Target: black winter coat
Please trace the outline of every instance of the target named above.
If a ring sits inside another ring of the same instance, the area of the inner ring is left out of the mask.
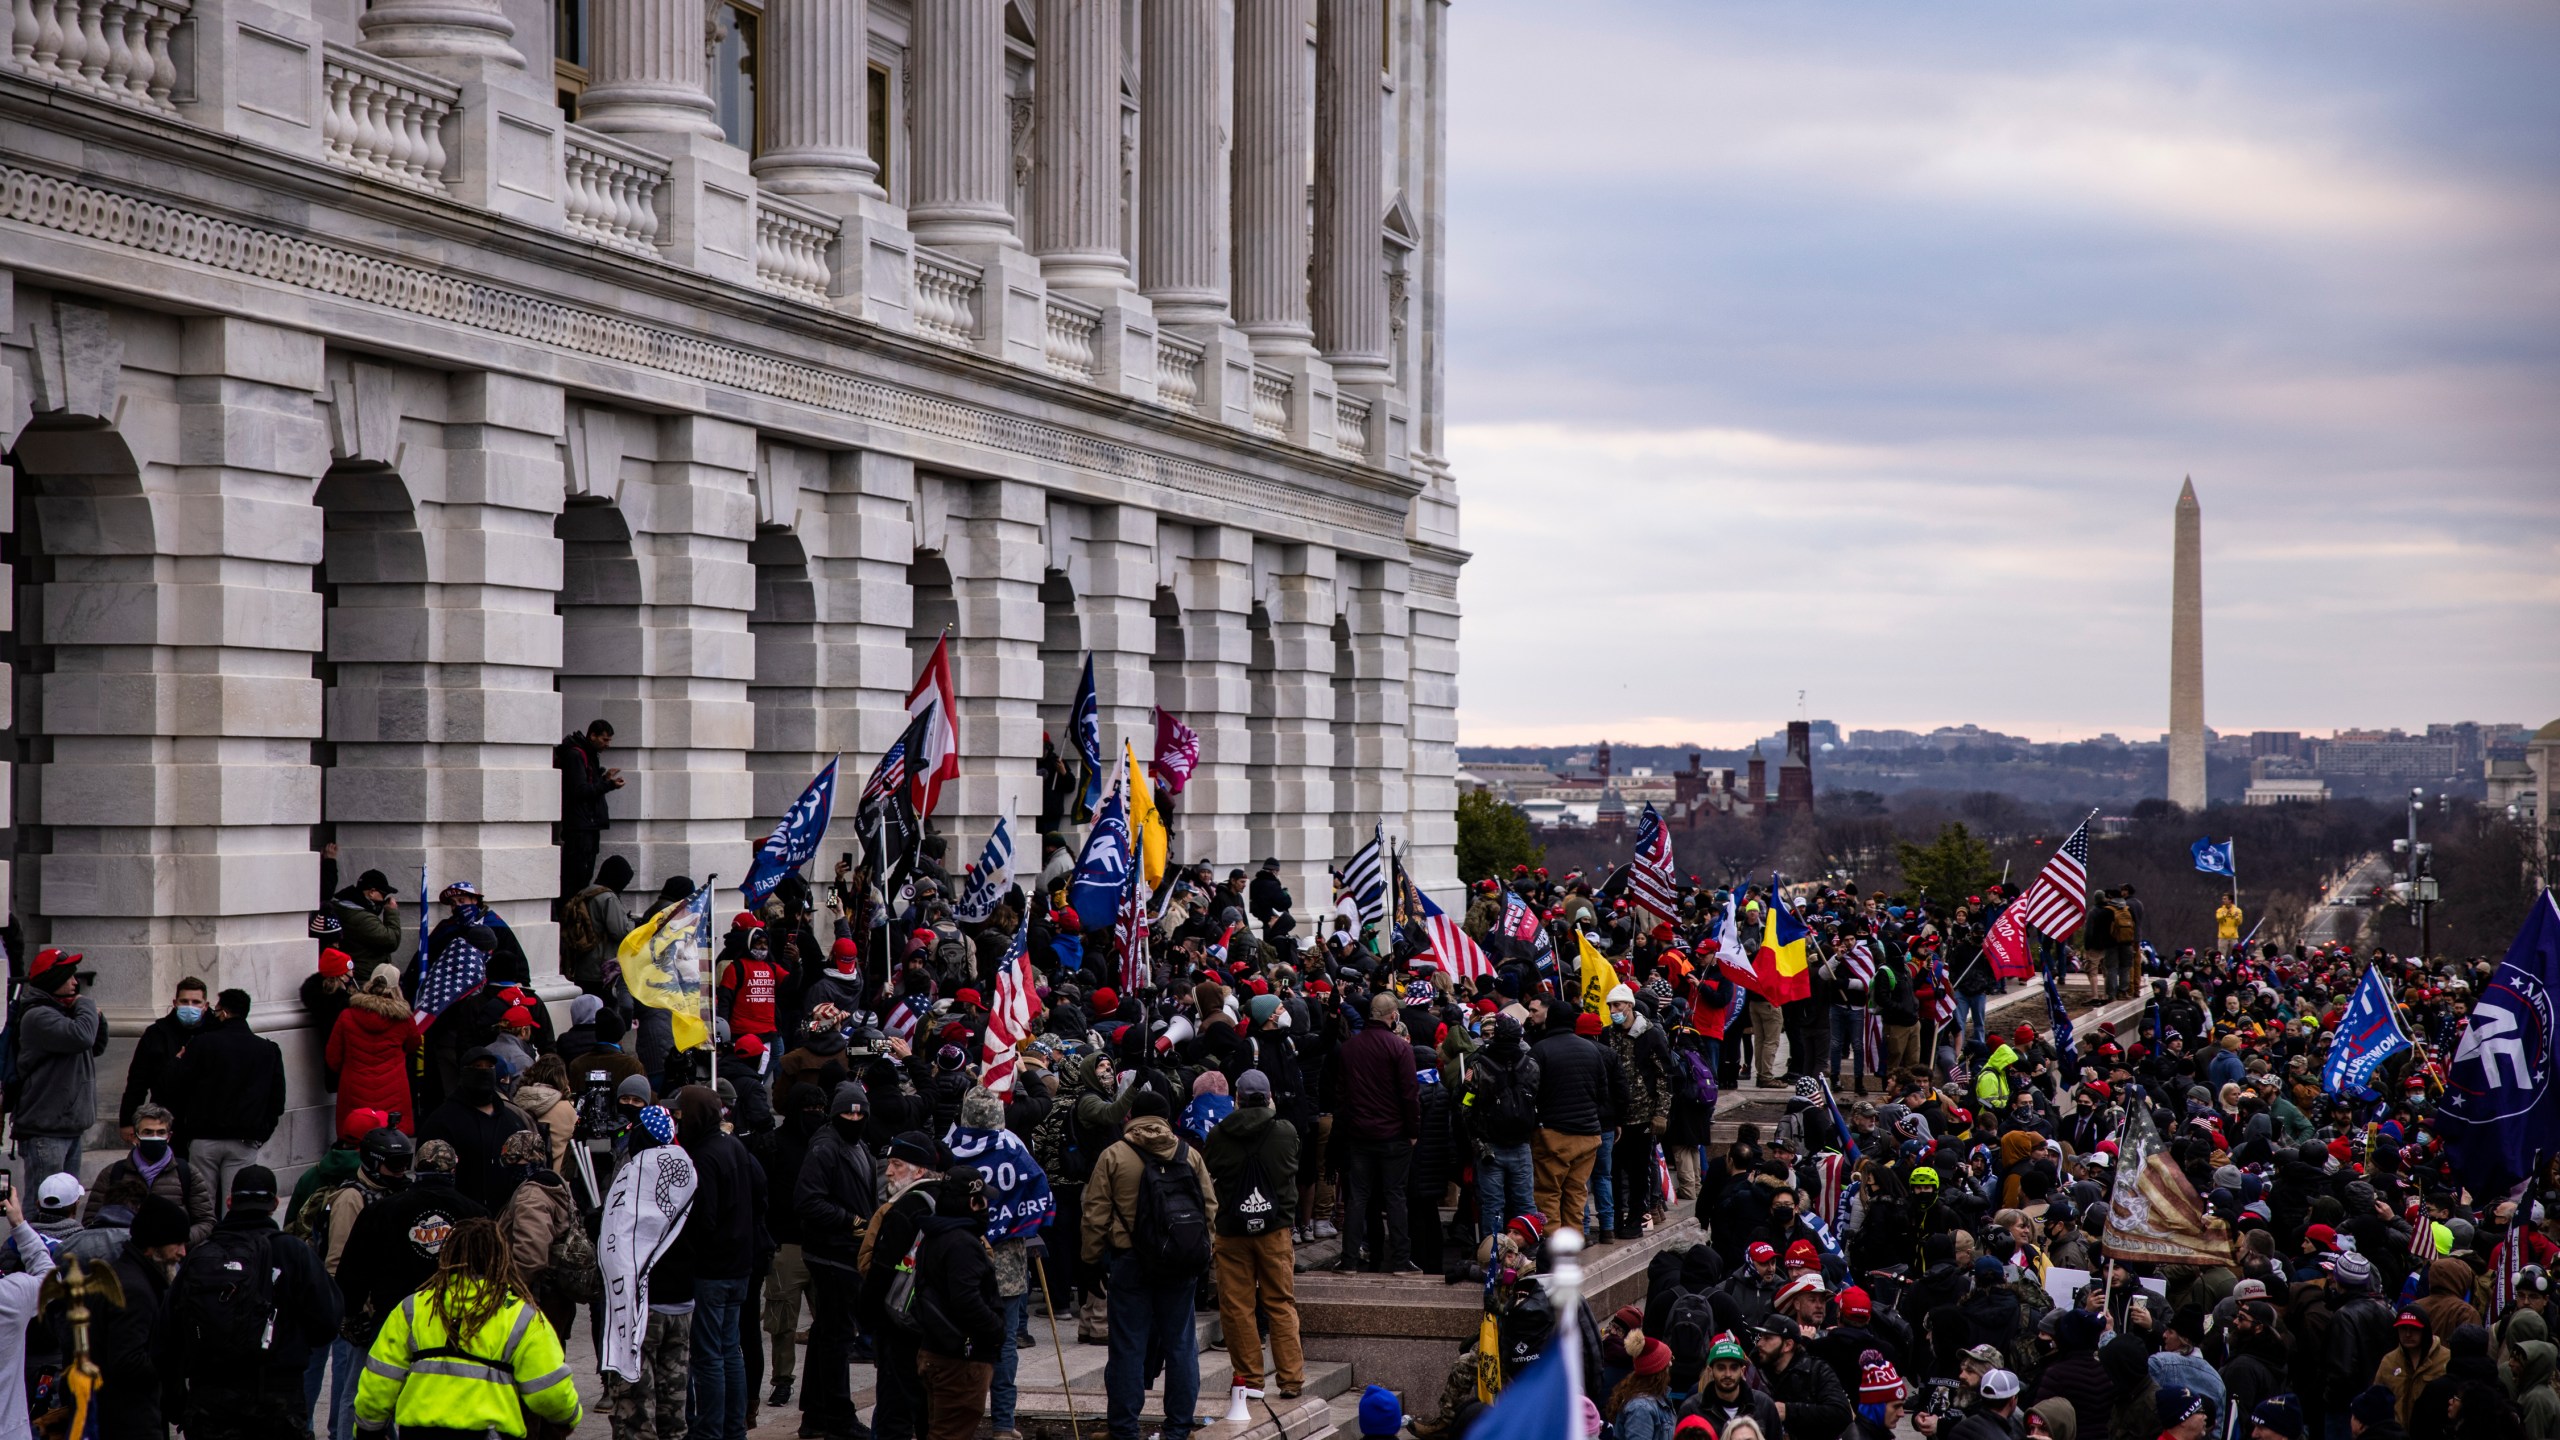
[[[268,1213],[242,1209],[217,1222],[214,1232],[241,1231],[265,1234],[272,1268],[273,1338],[267,1347],[263,1381],[235,1374],[193,1374],[185,1346],[175,1332],[164,1334],[164,1351],[177,1388],[183,1387],[189,1405],[216,1404],[216,1397],[257,1391],[277,1393],[298,1381],[314,1348],[326,1348],[338,1333],[342,1299],[320,1259],[304,1241],[281,1233]],[[194,1281],[183,1268],[169,1291],[167,1306],[173,1311],[184,1303],[185,1287]]]
[[[168,1276],[129,1242],[111,1263],[124,1297],[122,1307],[92,1306],[89,1327],[90,1355],[102,1372],[103,1385],[92,1405],[100,1440],[166,1440],[160,1359],[165,1341],[163,1333]],[[49,1306],[45,1315],[58,1353],[68,1355],[72,1346],[65,1299]]]
[[[439,1257],[423,1237],[432,1237],[437,1247],[456,1221],[487,1216],[488,1209],[455,1188],[448,1177],[420,1175],[407,1188],[375,1198],[361,1210],[342,1247],[336,1280],[348,1316],[362,1318],[362,1337],[367,1347],[390,1312],[434,1275]]]
[[[943,1356],[967,1361],[994,1362],[1005,1338],[993,1258],[983,1238],[984,1222],[978,1216],[936,1216],[922,1221],[923,1238],[916,1265],[916,1306],[921,1330],[919,1349]]]
[[[1418,1087],[1419,1132],[1409,1165],[1408,1195],[1427,1198],[1434,1205],[1454,1174],[1456,1155],[1451,1095],[1448,1086],[1435,1082]]]
[[[1597,1041],[1566,1031],[1552,1031],[1530,1048],[1539,1066],[1538,1115],[1540,1127],[1566,1134],[1598,1136],[1627,1108],[1627,1085],[1623,1068],[1613,1063],[1615,1057]]]
[[[169,1063],[160,1083],[161,1092],[182,1098],[175,1106],[177,1140],[182,1148],[201,1138],[264,1143],[274,1132],[285,1106],[285,1077],[280,1046],[251,1030],[246,1020],[217,1020],[209,1016],[184,1043],[184,1051]]]
[[[1212,1129],[1201,1151],[1211,1175],[1217,1203],[1216,1232],[1222,1235],[1245,1237],[1248,1162],[1259,1160],[1265,1192],[1273,1207],[1263,1232],[1288,1229],[1294,1222],[1300,1142],[1295,1126],[1280,1118],[1272,1107],[1240,1105]]]
[[[206,1021],[192,1027],[181,1024],[172,1012],[155,1019],[139,1036],[129,1066],[118,1118],[119,1126],[133,1126],[137,1108],[147,1100],[175,1110],[172,1090],[167,1082],[167,1067],[188,1040],[200,1033]]]
[[[912,1186],[887,1207],[875,1220],[869,1268],[863,1272],[857,1312],[864,1325],[874,1334],[887,1333],[884,1318],[884,1306],[894,1274],[909,1249],[922,1234],[925,1223],[934,1216],[939,1180],[930,1176]]]
[[[1771,1397],[1785,1406],[1785,1440],[1839,1440],[1854,1415],[1852,1398],[1830,1366],[1800,1348],[1796,1357],[1783,1371],[1766,1375]]]
[[[878,1207],[881,1188],[880,1165],[866,1145],[844,1136],[832,1119],[812,1134],[795,1176],[791,1204],[804,1257],[810,1262],[852,1271],[858,1263],[862,1227]]]
[[[686,1147],[698,1175],[695,1199],[684,1229],[684,1240],[693,1257],[696,1280],[748,1279],[759,1256],[772,1248],[765,1238],[762,1220],[768,1204],[765,1177],[756,1160],[733,1134],[714,1133],[698,1144]]]

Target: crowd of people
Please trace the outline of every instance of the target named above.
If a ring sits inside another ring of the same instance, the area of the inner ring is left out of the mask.
[[[1022,1351],[1037,1313],[1102,1348],[1111,1440],[1197,1429],[1202,1319],[1250,1397],[1304,1392],[1295,1277],[1308,1264],[1482,1289],[1486,1320],[1436,1396],[1365,1398],[1359,1423],[1456,1440],[1556,1336],[1583,1348],[1591,1431],[1644,1440],[1878,1440],[1904,1427],[1950,1440],[2550,1439],[2560,1427],[2546,1312],[2560,1167],[2511,1202],[2467,1195],[2447,1179],[2424,1052],[2393,1063],[2367,1092],[2324,1094],[2318,1065],[2350,989],[2375,965],[2397,980],[2411,1030],[2445,1049],[2483,967],[2329,949],[2154,951],[2129,893],[2103,898],[2073,956],[2109,994],[2142,997],[2118,1023],[1993,1028],[1982,938],[2009,894],[1932,904],[1816,887],[1787,897],[1812,934],[1809,995],[1772,1006],[1719,963],[1728,906],[1756,936],[1767,893],[1690,887],[1660,916],[1608,886],[1527,869],[1478,882],[1463,925],[1485,958],[1464,976],[1409,901],[1370,916],[1342,896],[1304,921],[1280,869],[1175,868],[1154,901],[1143,962],[1077,920],[1056,835],[1042,865],[972,924],[935,838],[889,895],[849,862],[716,925],[707,1044],[630,992],[616,958],[625,936],[697,891],[689,876],[637,893],[628,861],[607,854],[561,898],[561,975],[578,989],[557,1029],[507,923],[464,881],[412,918],[379,871],[327,883],[304,1000],[335,1102],[335,1144],[288,1188],[269,1163],[287,1089],[284,1051],[254,1030],[250,996],[185,978],[135,1046],[118,1109],[118,1158],[80,1182],[106,1034],[77,955],[41,949],[26,964],[0,1067],[23,1173],[0,1290],[0,1350],[30,1402],[0,1409],[0,1440],[83,1412],[100,1437],[561,1435],[597,1403],[617,1440],[735,1440],[786,1407],[812,1440],[1019,1440]],[[2138,1110],[2229,1247],[2209,1264],[2139,1264],[2106,1255],[2113,1168]],[[1694,1215],[1702,1236],[1654,1254],[1642,1303],[1559,1315],[1544,1282],[1554,1234],[1629,1243]],[[419,965],[461,944],[486,960],[478,989],[443,996]],[[1018,1041],[987,1038],[1007,983],[1030,996]],[[582,1397],[568,1360],[583,1319],[601,1393]],[[1719,1099],[1748,1087],[1763,1116],[1717,1132]],[[81,1299],[74,1270],[113,1273],[121,1303]],[[1585,946],[1611,968],[1605,988],[1582,985]],[[2506,1245],[2529,1261],[2485,1294]]]

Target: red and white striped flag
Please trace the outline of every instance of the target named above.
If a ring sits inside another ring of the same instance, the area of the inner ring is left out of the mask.
[[[2514,1304],[2522,1266],[2523,1238],[2527,1226],[2521,1196],[2518,1202],[2518,1212],[2506,1238],[2500,1245],[2491,1262],[2492,1279],[2487,1316],[2493,1321],[2505,1315]]]
[[[1885,1066],[1885,1052],[1883,1024],[1879,1013],[1869,1008],[1865,1013],[1862,1037],[1862,1048],[1867,1074],[1882,1077]]]
[[[982,1085],[1000,1095],[1011,1092],[1021,1041],[1031,1034],[1037,1002],[1027,950],[1027,916],[1009,945],[995,980],[994,994],[984,1035]]]
[[[2051,939],[2067,945],[2085,922],[2089,904],[2087,866],[2090,852],[2086,819],[2055,851],[2026,892],[2014,903],[2024,924]]]
[[[1431,952],[1454,984],[1494,975],[1495,968],[1490,958],[1458,922],[1447,914],[1416,887],[1413,892],[1421,907],[1423,927],[1431,942]]]
[[[1676,924],[1678,919],[1676,896],[1677,881],[1671,845],[1665,825],[1654,806],[1649,801],[1642,812],[1633,858],[1626,872],[1626,893],[1636,907],[1652,915],[1659,924]]]
[[[1930,982],[1932,989],[1929,1005],[1933,1025],[1942,1029],[1954,1022],[1957,1012],[1957,1002],[1943,962],[1933,960],[1930,969]]]
[[[1113,931],[1120,951],[1120,990],[1123,995],[1135,995],[1152,982],[1149,948],[1150,926],[1140,899],[1134,870],[1123,891]]]
[[[1850,975],[1862,983],[1872,985],[1879,966],[1866,938],[1853,939],[1844,955],[1843,962]]]
[[[1812,1163],[1819,1184],[1815,1194],[1816,1208],[1826,1226],[1837,1226],[1847,1167],[1847,1156],[1835,1151],[1827,1151],[1813,1157]]]
[[[910,717],[928,716],[918,753],[904,757],[913,779],[915,807],[920,818],[934,813],[945,782],[960,775],[956,727],[956,704],[945,635],[936,644],[907,698],[906,711]]]

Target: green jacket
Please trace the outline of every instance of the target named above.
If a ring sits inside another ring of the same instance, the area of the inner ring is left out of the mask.
[[[2008,1108],[2015,1087],[2007,1071],[2019,1058],[2017,1052],[2004,1041],[1994,1049],[1984,1063],[1975,1086],[1976,1097],[1982,1106],[1996,1111]]]

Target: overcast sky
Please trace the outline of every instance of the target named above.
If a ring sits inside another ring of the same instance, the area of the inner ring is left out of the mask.
[[[2204,508],[2207,723],[2224,730],[2552,720],[2560,706],[2560,8],[2538,0],[1910,4],[1908,0],[1468,0],[1452,7],[1450,448],[1464,499],[1462,741],[1744,741],[1807,709],[1848,726],[1924,728],[1967,720],[2041,740],[2165,727],[2172,502],[2192,473]]]

